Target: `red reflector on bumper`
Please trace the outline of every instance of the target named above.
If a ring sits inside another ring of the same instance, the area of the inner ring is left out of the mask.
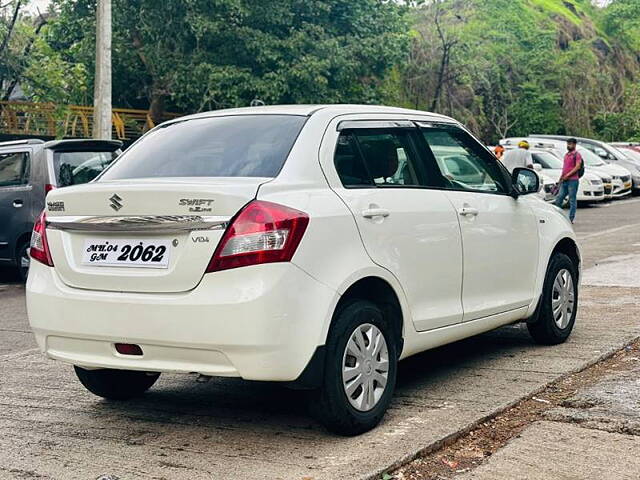
[[[120,343],[116,343],[115,348],[118,353],[125,355],[135,355],[140,356],[144,354],[140,346],[136,344]]]

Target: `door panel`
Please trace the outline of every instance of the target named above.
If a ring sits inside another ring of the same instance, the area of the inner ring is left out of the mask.
[[[463,322],[504,312],[529,305],[533,297],[538,261],[538,222],[526,198],[518,200],[506,194],[511,190],[511,181],[507,172],[489,152],[464,130],[452,125],[435,126],[421,129],[424,150],[438,165],[447,182],[445,186],[446,194],[457,212],[462,238],[464,265],[463,272],[462,302],[464,313]]]
[[[24,151],[20,152],[0,153],[0,258],[13,258],[16,245],[14,243],[20,235],[29,231],[28,220],[30,216],[31,188],[29,184],[30,158],[29,152]]]
[[[374,262],[392,272],[400,280],[410,305],[415,326],[418,331],[422,331],[458,323],[462,320],[462,307],[460,298],[462,273],[462,248],[458,223],[455,213],[444,192],[436,190],[418,189],[339,189],[338,193],[352,211],[360,232],[366,250]],[[367,210],[385,209],[389,216],[367,217]]]
[[[407,131],[390,131],[370,129],[365,131],[343,132],[339,138],[335,156],[335,165],[344,187],[334,189],[351,211],[358,226],[365,249],[374,262],[392,272],[399,280],[407,297],[416,329],[422,331],[462,322],[461,286],[462,278],[462,247],[457,215],[444,191],[424,188],[427,173],[415,159],[414,150]]]
[[[508,196],[458,191],[448,191],[447,195],[458,212],[464,248],[463,300],[464,322],[529,305],[532,300],[537,272],[538,246],[537,220],[525,199],[516,200]]]

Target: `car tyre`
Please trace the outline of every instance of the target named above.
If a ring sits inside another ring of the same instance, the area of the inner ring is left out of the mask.
[[[16,263],[17,271],[19,278],[22,282],[26,282],[28,274],[30,261],[29,250],[30,242],[23,242],[19,247],[16,252]]]
[[[397,368],[397,344],[392,328],[380,307],[370,301],[362,300],[355,300],[345,305],[337,312],[326,343],[326,356],[323,382],[321,388],[313,394],[312,409],[319,420],[329,431],[346,436],[358,435],[375,427],[383,417],[391,401],[395,387]],[[352,355],[355,349],[360,357]],[[353,387],[360,381],[360,386]],[[360,348],[363,342],[365,349]],[[386,375],[386,383],[382,384]],[[361,372],[356,376],[355,371]],[[351,393],[349,398],[347,390]]]
[[[111,369],[104,369],[88,370],[74,365],[75,372],[82,385],[93,394],[111,400],[127,400],[141,395],[145,392],[156,382],[160,375],[159,373]]]
[[[574,326],[577,312],[578,300],[578,276],[577,267],[569,257],[562,253],[555,253],[550,261],[543,287],[541,302],[538,308],[537,320],[528,324],[528,330],[535,341],[540,344],[551,345],[562,343],[568,338]]]

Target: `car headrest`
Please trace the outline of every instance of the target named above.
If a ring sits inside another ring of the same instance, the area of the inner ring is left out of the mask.
[[[399,163],[398,159],[397,148],[394,142],[389,139],[384,139],[380,140],[375,140],[363,141],[361,144],[362,149],[373,178],[386,178],[395,174],[398,168]]]

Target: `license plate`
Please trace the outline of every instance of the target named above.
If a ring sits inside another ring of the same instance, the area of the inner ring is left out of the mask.
[[[171,242],[165,239],[86,239],[82,257],[82,265],[109,266],[155,268],[168,268],[170,256]]]

